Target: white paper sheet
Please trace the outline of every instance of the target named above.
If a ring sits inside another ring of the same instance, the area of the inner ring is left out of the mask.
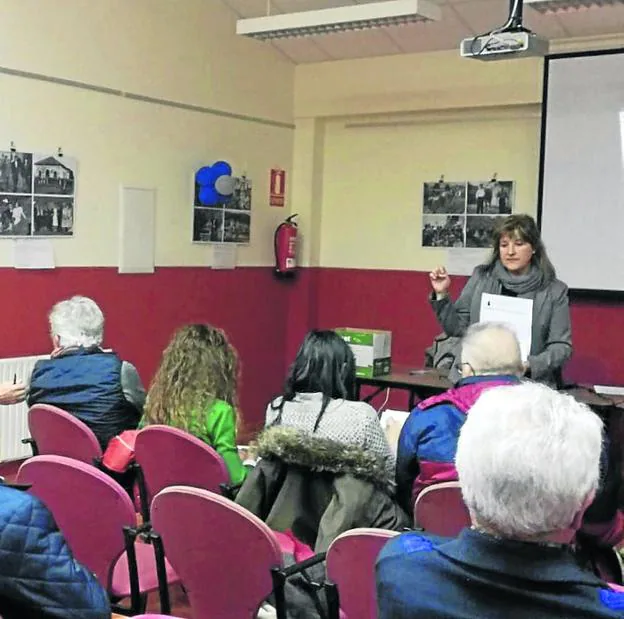
[[[212,269],[233,269],[236,267],[237,251],[237,246],[232,244],[215,244],[213,247],[213,254]]]
[[[410,413],[406,411],[387,409],[382,412],[379,420],[385,434],[392,452],[396,457],[400,432]]]
[[[480,322],[494,322],[505,323],[515,332],[520,344],[522,360],[527,361],[531,348],[532,318],[533,300],[483,293],[481,298],[480,313]]]
[[[13,265],[15,269],[55,269],[53,245],[51,239],[22,239],[14,241],[13,250]]]
[[[476,266],[484,263],[492,249],[474,248],[450,248],[447,250],[446,265],[447,272],[451,275],[466,275],[471,276]]]

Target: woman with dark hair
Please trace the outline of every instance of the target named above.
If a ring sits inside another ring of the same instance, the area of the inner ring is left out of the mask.
[[[493,232],[492,252],[487,262],[476,268],[457,300],[453,302],[449,295],[451,280],[444,266],[435,269],[429,274],[432,288],[431,302],[437,318],[445,333],[450,336],[461,337],[469,325],[479,321],[481,298],[483,293],[533,299],[532,333],[530,354],[525,364],[526,375],[535,380],[555,385],[560,381],[561,369],[572,354],[571,330],[567,286],[556,278],[555,269],[549,259],[535,222],[529,215],[517,214],[503,218]]]
[[[222,330],[207,324],[191,324],[178,328],[162,355],[161,362],[148,392],[142,425],[159,424],[169,425],[186,431],[213,447],[222,457],[230,474],[232,483],[237,484],[245,480],[248,470],[242,463],[237,451],[236,439],[238,427],[237,402],[237,386],[239,371],[237,353]]]
[[[334,331],[312,331],[306,335],[287,377],[283,395],[275,399],[268,405],[266,413],[266,427],[279,425],[293,428],[308,434],[346,444],[358,446],[379,456],[383,461],[388,479],[393,483],[395,472],[395,462],[375,411],[369,404],[355,400],[355,361],[351,347]]]

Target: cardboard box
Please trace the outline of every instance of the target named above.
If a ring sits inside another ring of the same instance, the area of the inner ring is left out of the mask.
[[[391,370],[391,332],[378,330],[353,328],[348,327],[334,329],[352,348],[356,362],[356,376],[361,377],[374,377],[389,374]]]

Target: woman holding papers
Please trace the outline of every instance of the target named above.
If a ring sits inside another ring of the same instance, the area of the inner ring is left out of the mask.
[[[437,318],[445,333],[450,336],[462,336],[469,325],[481,321],[481,306],[483,293],[532,300],[532,309],[529,316],[524,316],[524,324],[527,329],[526,348],[530,351],[525,361],[526,375],[535,380],[555,385],[560,381],[561,369],[572,353],[571,332],[567,286],[556,278],[555,269],[547,256],[545,248],[534,220],[529,215],[512,215],[501,220],[493,235],[492,253],[486,264],[477,267],[456,301],[452,301],[449,295],[451,281],[445,267],[438,267],[429,274],[432,288],[431,302]],[[522,323],[522,316],[516,314],[515,319]]]

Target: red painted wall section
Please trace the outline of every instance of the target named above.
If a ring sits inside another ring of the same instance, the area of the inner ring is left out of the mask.
[[[47,314],[54,303],[75,294],[90,296],[98,302],[105,314],[105,345],[117,351],[121,357],[134,363],[147,387],[158,365],[161,354],[175,328],[188,322],[208,322],[225,329],[240,355],[242,366],[240,401],[244,422],[242,439],[262,425],[267,400],[280,390],[283,377],[285,340],[288,311],[288,288],[275,281],[270,268],[238,268],[233,271],[216,271],[206,268],[158,268],[153,275],[119,275],[115,268],[61,268],[50,271],[18,271],[11,269],[1,269],[4,297],[0,312],[2,323],[0,342],[0,357],[47,353],[51,347],[48,332]]]
[[[321,328],[344,326],[387,329],[392,331],[392,347],[393,361],[398,364],[421,367],[424,359],[424,351],[441,330],[428,303],[429,283],[427,272],[322,268],[317,272],[317,325]],[[575,354],[565,369],[565,379],[572,382],[624,384],[624,307],[620,302],[572,301],[571,314]],[[463,277],[453,277],[452,295],[457,297],[467,279]],[[392,406],[405,407],[405,398],[396,395],[389,401]],[[381,404],[382,399],[377,398],[373,403]]]
[[[136,365],[147,388],[162,352],[175,328],[189,322],[209,322],[225,329],[239,352],[242,365],[240,401],[244,422],[241,440],[245,440],[262,426],[267,402],[281,390],[286,371],[307,330],[343,326],[389,329],[393,334],[393,360],[397,364],[421,367],[425,349],[440,330],[427,301],[429,286],[427,274],[422,272],[319,268],[301,269],[294,281],[278,281],[269,267],[243,268],[218,272],[207,268],[160,268],[152,275],[119,275],[115,268],[62,268],[51,271],[17,271],[13,269],[0,269],[4,294],[0,312],[1,319],[0,358],[44,353],[50,350],[47,314],[54,303],[75,294],[89,295],[101,305],[106,317],[105,344]],[[584,301],[572,304],[575,355],[565,374],[570,381],[624,385],[624,312],[621,304]],[[406,394],[395,392],[388,405],[398,408],[406,408]],[[454,295],[460,291],[466,278],[453,278]],[[383,402],[383,393],[372,402],[377,407]]]

